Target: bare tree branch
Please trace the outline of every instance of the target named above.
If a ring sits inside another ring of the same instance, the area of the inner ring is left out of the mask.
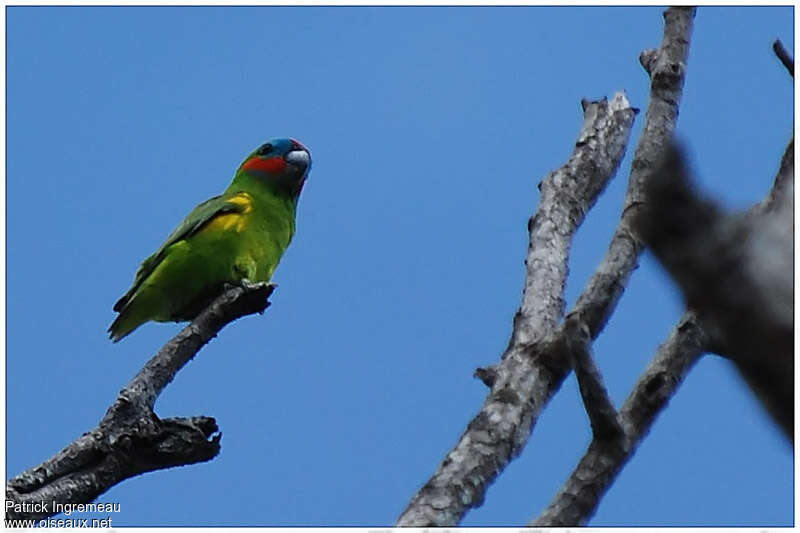
[[[6,519],[40,519],[56,514],[53,503],[87,503],[125,479],[150,471],[211,460],[219,453],[221,436],[214,418],[202,417],[158,419],[153,410],[156,399],[184,365],[227,324],[245,315],[263,312],[271,303],[267,300],[276,286],[267,284],[248,285],[229,288],[177,335],[159,350],[120,392],[116,400],[96,427],[71,443],[53,457],[9,480],[6,487],[6,500],[14,502],[14,507],[7,507]]]
[[[620,410],[620,417],[625,433],[620,439],[594,438],[584,455],[565,483],[545,510],[530,523],[528,527],[565,527],[585,524],[594,513],[600,500],[646,434],[657,416],[664,408],[694,364],[703,353],[707,338],[693,313],[686,313],[678,322],[665,343],[660,346],[654,359],[637,383]]]
[[[528,224],[530,241],[526,261],[526,275],[521,306],[514,318],[509,344],[497,366],[478,371],[481,378],[492,386],[485,403],[429,481],[419,490],[396,523],[400,526],[445,526],[457,524],[469,508],[480,505],[488,486],[513,458],[519,454],[528,439],[534,418],[561,383],[568,369],[564,363],[547,358],[543,347],[549,344],[548,338],[563,313],[563,292],[570,241],[579,224],[615,172],[622,158],[635,113],[621,92],[609,103],[605,101],[583,103],[585,120],[571,157],[565,165],[548,175],[540,184],[540,206]]]
[[[651,82],[650,96],[643,129],[635,151],[621,217],[613,235],[606,255],[588,282],[570,314],[575,313],[581,321],[588,325],[593,339],[602,331],[615,308],[632,272],[638,265],[638,258],[643,249],[643,245],[634,226],[634,222],[644,203],[644,184],[653,167],[660,162],[664,146],[671,137],[679,111],[695,7],[672,7],[664,12],[665,25],[661,46],[655,50],[644,50],[640,56],[640,62],[649,74]]]
[[[615,441],[625,437],[618,415],[608,394],[599,371],[592,360],[591,353],[591,341],[588,326],[578,321],[575,315],[568,315],[564,322],[563,337],[570,362],[579,385],[579,389],[590,421],[595,441]]]
[[[773,42],[773,51],[792,77],[794,76],[794,67],[793,60],[787,51],[784,47],[780,39]]]
[[[703,353],[727,339],[735,338],[729,349],[740,351],[741,336],[753,335],[752,327],[741,328],[741,333],[719,330],[719,325],[706,323],[693,312],[686,312],[674,328],[666,342],[660,346],[654,359],[637,383],[620,411],[620,417],[624,431],[621,439],[610,439],[596,431],[587,451],[548,507],[528,527],[561,527],[585,524],[595,512],[600,500],[631,456],[690,369]],[[714,227],[721,215],[717,207],[691,190],[680,152],[670,143],[661,163],[647,181],[646,192],[652,201],[636,223],[649,244],[673,255],[671,261],[678,262],[695,252],[685,252],[683,257],[671,241],[684,242],[701,228]],[[739,370],[791,439],[793,407],[793,361],[790,353],[776,351],[761,337],[762,351],[748,364],[737,363]],[[771,190],[765,199],[736,221],[757,225],[756,231],[764,230],[758,220],[772,216],[784,217],[783,228],[790,227],[793,195],[794,144],[792,139],[786,148]],[[769,275],[784,279],[778,290],[765,291],[773,301],[754,305],[751,312],[764,313],[763,305],[771,307],[791,296],[791,286],[787,292],[785,277],[791,275],[791,269],[782,268]],[[590,416],[598,417],[597,409],[609,411],[608,401],[596,395],[585,403]],[[705,263],[721,260],[707,237],[696,254],[706,257]],[[791,241],[777,239],[784,246],[777,246],[779,256],[791,255]],[[582,391],[594,379],[580,373],[575,365]],[[717,284],[710,274],[703,282],[690,282],[700,287],[705,283]],[[792,310],[778,304],[784,314]],[[768,226],[767,233],[775,230]]]
[[[672,136],[681,98],[695,7],[670,7],[664,13],[665,24],[662,42],[658,50],[644,50],[639,60],[651,78],[650,98],[642,134],[637,145],[621,217],[610,243],[607,254],[590,279],[566,320],[585,324],[593,339],[597,337],[611,316],[643,249],[636,226],[637,218],[643,209],[646,192],[645,187],[653,168],[662,161],[663,147]],[[631,398],[648,397],[636,394],[637,390],[651,390],[637,387],[621,413],[624,434],[615,438],[596,434],[589,448],[570,477],[551,503],[530,525],[540,527],[583,525],[593,514],[600,500],[628,458],[638,440],[628,429],[631,420],[625,421],[625,412],[631,412]],[[666,376],[676,387],[703,349],[688,338],[689,354],[675,370]],[[687,339],[674,335],[662,349],[670,354],[678,346],[687,345]],[[662,403],[647,411],[651,416],[643,427],[647,426],[674,391],[659,388],[665,395]],[[651,367],[654,376],[665,377],[661,371],[669,366],[670,360],[660,360]],[[595,406],[586,405],[590,416],[598,417]],[[643,379],[652,386],[653,382],[648,371]],[[584,372],[582,387],[586,387],[586,376]],[[700,331],[694,328],[683,328],[687,331]],[[610,412],[610,405],[603,410]]]
[[[469,508],[480,505],[488,485],[524,447],[539,414],[563,381],[568,371],[566,361],[557,357],[559,341],[555,329],[563,304],[563,289],[569,241],[583,215],[597,198],[576,203],[574,194],[558,194],[560,189],[549,190],[547,186],[571,183],[558,175],[577,158],[577,149],[569,163],[543,181],[539,210],[529,223],[530,239],[523,303],[515,317],[510,342],[499,364],[475,373],[492,388],[484,405],[434,475],[416,494],[396,524],[402,526],[447,526],[457,524]],[[642,135],[636,152],[623,215],[606,257],[576,305],[579,320],[587,325],[593,339],[602,330],[635,266],[641,247],[631,225],[642,201],[644,178],[659,158],[664,140],[670,138],[678,112],[694,8],[679,7],[666,10],[664,39],[659,50],[644,52],[640,60],[651,76],[651,98]],[[623,155],[628,133],[605,140],[608,153]],[[570,211],[579,208],[579,217],[558,221],[551,214]],[[560,209],[551,202],[564,204]]]

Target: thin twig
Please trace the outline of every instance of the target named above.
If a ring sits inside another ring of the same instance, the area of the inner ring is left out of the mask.
[[[794,138],[792,138],[788,144],[781,159],[778,170],[769,193],[764,200],[752,208],[756,215],[765,212],[774,212],[784,206],[792,198],[794,185]]]
[[[794,67],[793,60],[786,49],[784,47],[779,38],[773,44],[772,48],[775,54],[793,78],[794,74]]]
[[[588,326],[578,321],[575,314],[565,318],[562,337],[578,383],[583,402],[591,423],[594,439],[601,441],[616,441],[624,437],[624,432],[620,423],[618,415],[608,394],[599,371],[593,361],[591,355],[591,342]]]

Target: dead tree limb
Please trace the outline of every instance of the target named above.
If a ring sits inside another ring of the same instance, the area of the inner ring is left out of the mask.
[[[705,350],[706,335],[693,314],[687,312],[679,321],[664,344],[660,346],[654,359],[632,390],[619,412],[619,419],[623,429],[622,434],[610,439],[606,436],[595,434],[587,450],[567,480],[544,511],[530,523],[528,527],[563,527],[584,525],[595,512],[602,497],[649,430],[657,416],[667,404],[689,371]]]
[[[625,402],[619,414],[624,434],[616,440],[594,431],[593,439],[583,457],[547,508],[528,525],[532,527],[559,527],[584,525],[594,513],[601,499],[695,363],[705,352],[712,351],[730,355],[742,375],[791,440],[793,431],[792,286],[792,214],[794,163],[794,144],[792,139],[785,150],[771,189],[766,197],[742,215],[724,215],[714,203],[693,190],[680,149],[669,141],[661,162],[646,181],[645,192],[649,202],[634,225],[681,285],[688,298],[703,310],[703,319],[694,311],[684,313]],[[582,391],[589,386],[598,388],[599,379],[580,369],[584,363],[572,359]],[[590,416],[599,417],[598,411],[611,412],[607,401],[595,394],[587,408]],[[754,240],[760,243],[757,254],[752,253]],[[755,337],[760,350],[752,346]]]
[[[609,442],[617,442],[624,438],[624,432],[617,412],[609,396],[601,375],[591,356],[591,340],[587,325],[579,321],[574,314],[565,319],[563,331],[564,348],[567,352],[574,373],[578,382],[583,403],[589,417],[594,439],[598,441]]]
[[[594,513],[600,500],[631,456],[696,361],[723,339],[733,339],[731,349],[735,351],[748,344],[735,338],[754,335],[754,327],[741,328],[741,333],[720,332],[718,326],[709,325],[692,312],[686,312],[673,329],[665,343],[660,346],[653,360],[638,382],[620,410],[620,420],[624,431],[621,438],[614,440],[594,433],[594,437],[583,457],[547,508],[530,523],[529,527],[559,527],[584,525]],[[719,218],[719,210],[705,199],[685,196],[688,192],[673,185],[652,204],[654,212],[645,211],[641,222],[643,234],[660,249],[668,246],[658,240],[692,233],[691,228],[713,222],[701,217]],[[739,370],[782,427],[791,430],[793,371],[791,355],[768,347],[761,351],[752,368],[739,364]],[[769,213],[780,212],[780,207],[792,199],[793,165],[793,142],[789,142],[772,188],[764,201],[755,205],[744,221],[763,212]],[[651,194],[666,185],[660,181],[671,178],[679,181],[685,177],[682,161],[672,148],[667,153],[663,167],[657,169],[647,188]],[[669,220],[654,215],[662,209],[670,209]],[[785,287],[772,294],[773,299],[783,300]],[[706,251],[703,255],[715,261],[720,259],[713,251]],[[791,276],[791,271],[778,269],[778,276]],[[756,306],[751,310],[755,313],[764,313],[765,308]],[[705,279],[706,283],[716,284],[714,280]],[[586,406],[589,412],[598,407]],[[774,307],[774,301],[763,305]],[[686,208],[695,214],[685,213]],[[668,254],[679,253],[672,249]]]
[[[448,526],[457,524],[469,508],[480,505],[488,486],[525,445],[536,417],[567,374],[567,365],[548,357],[545,348],[554,329],[562,317],[564,305],[563,294],[571,238],[600,193],[614,174],[623,156],[636,111],[620,92],[610,101],[584,102],[584,121],[573,154],[566,164],[546,177],[540,184],[540,205],[528,225],[530,239],[526,260],[526,274],[521,305],[514,318],[510,341],[498,364],[478,373],[491,390],[483,406],[433,476],[416,494],[396,523],[401,526]]]
[[[41,519],[55,514],[53,503],[89,503],[116,484],[126,479],[146,472],[212,460],[219,452],[221,435],[214,419],[206,416],[159,419],[153,410],[157,398],[184,365],[227,324],[245,315],[263,312],[271,303],[267,300],[276,286],[265,284],[230,287],[177,335],[161,348],[123,389],[97,426],[71,443],[51,458],[9,480],[6,487],[6,500],[15,504],[6,508],[6,519]]]
[[[588,324],[592,339],[596,338],[605,326],[625,288],[631,274],[638,266],[638,259],[643,250],[643,243],[634,226],[638,214],[643,206],[645,193],[644,188],[648,175],[661,160],[665,143],[671,138],[679,112],[695,8],[687,7],[673,7],[664,12],[665,25],[662,41],[658,49],[646,49],[638,57],[650,78],[650,94],[643,129],[635,151],[620,220],[612,236],[607,253],[591,277],[570,314],[576,313],[581,322]]]
[[[398,520],[397,526],[455,526],[470,508],[480,505],[488,486],[513,458],[521,452],[539,415],[568,373],[569,363],[558,355],[562,332],[556,329],[563,309],[563,293],[569,241],[585,213],[597,200],[568,190],[576,186],[572,162],[592,153],[584,151],[580,139],[596,137],[597,141],[606,143],[599,153],[615,154],[615,171],[627,143],[629,128],[624,135],[600,137],[581,134],[571,161],[541,182],[540,206],[529,224],[530,239],[522,304],[514,319],[510,342],[499,363],[476,373],[491,389],[487,400],[433,476],[416,494]],[[688,46],[695,8],[678,7],[666,10],[664,36],[660,49],[644,51],[640,59],[651,77],[651,96],[642,136],[637,147],[622,217],[605,258],[590,280],[571,314],[586,326],[593,339],[599,334],[613,311],[642,250],[642,245],[632,226],[643,197],[643,183],[651,168],[659,161],[664,142],[672,134],[682,91]],[[576,212],[576,216],[555,218],[551,214]]]

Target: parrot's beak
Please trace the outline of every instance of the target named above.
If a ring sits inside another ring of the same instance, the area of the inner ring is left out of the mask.
[[[290,151],[284,156],[284,160],[288,163],[298,167],[303,173],[307,172],[311,165],[311,159],[310,154],[307,149],[298,143],[298,147]]]

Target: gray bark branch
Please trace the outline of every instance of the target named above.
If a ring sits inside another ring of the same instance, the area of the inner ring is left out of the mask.
[[[556,329],[563,307],[563,291],[570,238],[606,183],[592,189],[595,195],[584,199],[572,190],[587,190],[575,181],[572,161],[581,159],[579,153],[584,138],[605,142],[605,148],[592,147],[616,156],[610,176],[624,153],[630,129],[624,135],[604,136],[579,134],[576,152],[567,164],[541,182],[540,208],[529,223],[530,239],[522,304],[514,319],[511,340],[499,364],[475,373],[492,389],[486,402],[430,480],[419,490],[396,524],[402,526],[449,526],[457,524],[469,509],[481,504],[487,487],[512,459],[521,452],[541,411],[561,384],[569,371],[568,361],[559,355],[563,332]],[[682,7],[666,10],[664,37],[658,50],[645,51],[639,59],[651,77],[651,95],[643,132],[637,147],[622,216],[607,253],[570,314],[587,327],[593,339],[599,334],[613,311],[642,250],[642,245],[632,225],[643,201],[645,179],[655,164],[659,163],[665,141],[671,137],[681,98],[689,40],[695,9]]]
[[[620,410],[620,421],[624,432],[616,439],[603,438],[595,435],[587,450],[567,480],[544,511],[527,526],[532,527],[564,527],[584,525],[595,512],[601,499],[647,433],[658,415],[675,393],[690,369],[703,353],[706,342],[706,336],[693,313],[686,313],[678,322],[665,343],[660,346],[654,359],[637,383]]]
[[[718,326],[709,325],[692,312],[687,312],[678,322],[667,340],[658,350],[654,359],[637,383],[620,411],[620,419],[624,430],[622,438],[616,440],[605,438],[597,432],[583,457],[550,504],[529,526],[534,527],[561,527],[585,524],[594,513],[601,498],[646,435],[655,419],[675,393],[685,376],[700,356],[724,339],[728,343],[732,337],[734,350],[740,350],[742,340],[736,337],[753,335],[753,328],[748,328],[742,333],[720,331]],[[740,371],[770,412],[791,438],[791,423],[793,412],[793,362],[790,354],[773,349],[767,345],[750,368],[739,363]],[[685,197],[686,189],[681,190],[661,195],[652,204],[657,211],[663,209],[670,212],[670,221],[654,217],[652,212],[646,211],[643,230],[649,241],[665,234],[686,236],[699,225],[713,223],[707,220],[699,221],[697,217],[718,218],[718,209],[703,198]],[[793,140],[785,152],[772,188],[766,198],[749,212],[750,218],[761,213],[781,213],[781,206],[791,201],[793,177]],[[677,154],[668,151],[663,167],[657,169],[648,187],[651,194],[665,185],[659,183],[667,176],[685,177],[685,171]],[[719,260],[716,254],[704,251],[704,256]],[[764,308],[755,307],[752,312],[763,313]],[[687,215],[681,209],[689,209],[695,215]],[[723,304],[723,309],[730,313],[730,308]],[[791,253],[791,246],[782,249]],[[590,415],[594,408],[587,405]],[[763,305],[774,306],[774,302]]]
[[[644,50],[638,59],[650,76],[650,95],[643,128],[635,150],[620,220],[612,236],[607,253],[591,277],[570,314],[575,313],[581,321],[589,326],[592,339],[596,338],[605,326],[625,288],[632,273],[638,266],[638,259],[643,250],[641,238],[634,226],[636,218],[644,203],[644,185],[651,170],[661,159],[666,142],[671,138],[679,112],[695,8],[689,7],[672,7],[664,12],[665,25],[662,41],[658,49]]]
[[[663,159],[663,151],[674,130],[681,100],[695,9],[691,7],[671,7],[664,11],[665,26],[662,41],[658,49],[643,51],[639,61],[648,73],[651,81],[650,97],[642,133],[637,144],[621,216],[611,240],[607,254],[595,271],[566,320],[585,325],[593,340],[599,335],[613,312],[644,247],[636,223],[645,205],[646,185],[653,168],[657,167]],[[637,441],[626,431],[622,433],[600,434],[596,432],[586,454],[548,507],[530,525],[538,527],[571,526],[584,524],[594,513],[600,500],[632,451]],[[608,400],[607,407],[586,405],[590,418],[611,417],[612,408]],[[585,372],[577,376],[582,389],[591,386],[591,376]],[[625,428],[623,409],[617,421]],[[601,415],[598,410],[605,411],[607,415]],[[562,334],[568,334],[566,326]]]
[[[734,358],[742,374],[776,420],[792,439],[793,401],[793,360],[785,345],[791,342],[789,327],[793,318],[791,306],[791,286],[792,218],[794,144],[792,139],[785,150],[771,189],[766,198],[743,215],[727,216],[712,202],[699,195],[692,189],[680,152],[670,141],[660,163],[646,181],[645,192],[648,202],[635,225],[658,256],[665,255],[666,260],[693,291],[719,291],[720,284],[733,289],[734,300],[742,300],[751,314],[761,315],[739,323],[736,331],[722,329],[714,313],[739,314],[737,302],[714,300],[715,311],[705,310],[703,319],[695,311],[687,311],[674,328],[620,410],[620,420],[624,430],[620,440],[605,438],[596,431],[587,451],[547,508],[528,525],[532,527],[559,527],[584,525],[595,512],[600,500],[693,366],[705,352],[724,345],[732,354],[747,351],[751,341],[741,338],[756,335],[761,351]],[[755,268],[742,268],[747,262],[740,249],[747,248],[753,232],[772,234],[759,254],[749,254],[749,260],[756,263]],[[751,325],[772,314],[780,314],[784,329],[778,338],[758,332],[763,329]],[[732,271],[736,277],[748,272],[780,280],[762,284],[757,294],[752,294],[753,280],[730,280]],[[697,262],[707,271],[698,281]],[[765,266],[764,261],[778,263],[779,268]],[[586,406],[590,414],[599,407]],[[733,329],[734,320],[726,324]],[[763,290],[772,284],[774,290]],[[738,267],[729,269],[731,262]]]
[[[624,432],[617,413],[605,387],[602,377],[591,356],[591,340],[588,326],[577,319],[575,315],[570,315],[565,319],[562,337],[565,343],[565,349],[579,385],[581,396],[589,418],[595,440],[602,441],[615,441],[624,437]]]
[[[53,503],[89,503],[116,484],[126,479],[146,472],[211,460],[219,453],[221,435],[213,418],[203,416],[159,419],[153,411],[156,399],[184,365],[227,324],[245,315],[262,312],[271,304],[268,300],[275,285],[260,285],[230,287],[178,334],[160,349],[122,390],[97,426],[68,445],[53,457],[9,480],[6,486],[6,500],[16,504],[6,511],[6,519],[41,519],[55,514]]]
[[[572,237],[588,211],[616,171],[623,156],[636,111],[620,93],[610,101],[583,102],[585,120],[571,157],[565,165],[546,176],[539,186],[541,194],[539,208],[529,222],[529,244],[525,262],[526,272],[521,306],[514,317],[509,344],[497,365],[479,370],[476,374],[492,388],[486,401],[429,481],[418,491],[397,521],[397,526],[451,526],[457,524],[468,510],[481,504],[488,486],[524,448],[538,414],[566,376],[568,365],[547,354],[553,333],[563,314],[563,293],[567,270],[567,258]]]

